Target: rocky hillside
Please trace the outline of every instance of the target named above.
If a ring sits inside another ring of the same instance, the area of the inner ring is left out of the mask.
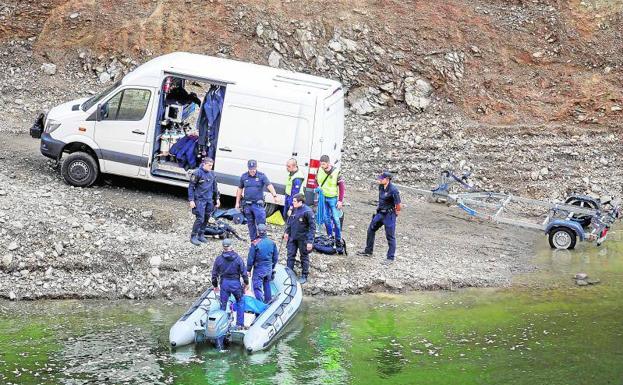
[[[347,121],[347,169],[352,177],[365,176],[384,166],[397,170],[403,182],[431,181],[439,167],[460,165],[478,171],[480,184],[498,189],[504,186],[533,195],[548,195],[570,189],[589,192],[620,191],[621,179],[607,172],[613,165],[620,164],[622,153],[620,121],[623,116],[622,56],[623,2],[602,0],[566,1],[536,0],[361,1],[349,0],[336,2],[283,0],[247,1],[187,0],[183,1],[111,0],[59,0],[33,1],[4,0],[0,2],[0,82],[3,86],[0,112],[9,119],[1,123],[8,130],[25,129],[37,110],[100,88],[149,58],[172,51],[182,50],[245,60],[316,74],[340,80],[347,88],[351,115]]]

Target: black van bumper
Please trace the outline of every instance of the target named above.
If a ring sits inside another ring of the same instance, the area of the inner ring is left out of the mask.
[[[43,133],[41,136],[40,150],[43,155],[49,158],[56,160],[60,159],[64,146],[65,148],[65,143],[61,141],[52,138],[49,133]]]

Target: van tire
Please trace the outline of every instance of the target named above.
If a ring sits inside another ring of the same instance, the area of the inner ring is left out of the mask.
[[[278,210],[280,206],[270,203],[266,203],[265,207],[266,217],[270,217],[273,214]]]
[[[78,151],[79,152],[74,152],[65,157],[61,164],[61,174],[66,182],[72,186],[81,187],[89,187],[96,181],[99,174],[99,169],[97,161],[92,156],[87,153]]]

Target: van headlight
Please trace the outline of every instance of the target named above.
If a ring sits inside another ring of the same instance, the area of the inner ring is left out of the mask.
[[[61,122],[51,119],[47,120],[44,131],[46,133],[50,133],[57,129],[57,128],[61,126]]]

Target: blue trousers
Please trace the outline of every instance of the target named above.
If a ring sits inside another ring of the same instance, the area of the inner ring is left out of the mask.
[[[256,203],[251,204],[245,204],[243,208],[243,214],[247,221],[248,228],[251,241],[255,240],[257,237],[257,224],[266,224],[266,214],[265,210],[263,206]]]
[[[254,267],[252,280],[253,288],[256,299],[263,301],[265,303],[269,303],[272,297],[271,292],[270,281],[272,273],[272,267],[267,267],[257,266]]]
[[[295,240],[289,239],[287,245],[287,267],[294,271],[294,267],[297,250],[299,250],[302,267],[302,276],[308,277],[309,271],[309,252],[306,247],[308,242],[304,240]]]
[[[220,294],[221,310],[226,310],[227,303],[229,299],[230,295],[233,295],[236,301],[236,321],[237,325],[242,326],[244,325],[244,310],[243,291],[242,286],[239,280],[228,279],[224,279],[221,283],[220,288]]]
[[[196,207],[192,211],[196,218],[192,228],[191,237],[199,234],[204,234],[208,221],[214,210],[214,205],[211,201],[197,200],[195,201]]]
[[[396,241],[395,235],[396,219],[396,215],[393,211],[385,213],[376,213],[373,217],[367,231],[367,236],[365,252],[371,254],[373,251],[376,231],[380,229],[384,225],[386,238],[389,246],[387,253],[387,258],[391,260],[395,259]]]
[[[334,236],[334,240],[341,240],[341,232],[340,215],[339,211],[337,207],[337,197],[329,198],[325,197],[325,216],[324,220],[327,233],[328,236]]]

